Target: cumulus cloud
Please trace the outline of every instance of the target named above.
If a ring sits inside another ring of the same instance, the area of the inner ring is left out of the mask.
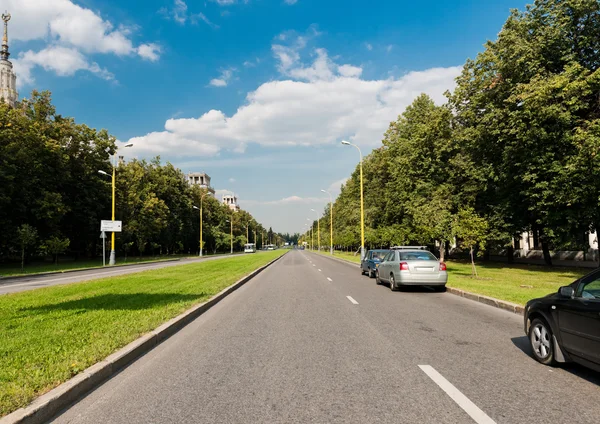
[[[302,197],[295,195],[276,200],[266,201],[250,200],[246,200],[244,203],[248,205],[279,205],[300,204],[304,204],[325,203],[329,201],[328,198],[306,197]]]
[[[232,77],[235,70],[235,68],[230,68],[221,71],[221,75],[217,78],[211,80],[209,83],[210,86],[219,87],[226,87]]]
[[[159,60],[160,56],[161,50],[160,46],[154,43],[150,43],[148,44],[144,44],[140,45],[137,49],[137,54],[144,59],[154,62]]]
[[[347,182],[348,178],[349,177],[347,177],[336,181],[329,185],[329,186],[326,191],[332,192],[332,194],[337,192],[338,194],[341,190],[341,186],[345,184]]]
[[[129,56],[138,55],[146,60],[156,61],[159,57],[160,50],[156,44],[142,44],[136,48],[131,38],[133,27],[117,26],[100,16],[97,12],[76,4],[70,0],[5,0],[3,6],[12,13],[9,38],[25,42],[41,41],[47,44],[36,52],[29,50],[15,58],[15,66],[19,71],[19,85],[33,83],[32,69],[37,66],[60,75],[70,75],[81,70],[86,70],[108,80],[113,79],[113,75],[108,71],[89,59],[86,55],[95,54],[112,54],[120,56]],[[73,66],[73,71],[65,70],[66,65]],[[56,53],[57,57],[49,57],[48,53]],[[49,62],[42,63],[47,57]],[[66,60],[61,64],[61,59]]]
[[[360,79],[359,67],[338,66],[329,58],[324,50],[319,50],[311,67],[300,66],[289,68],[284,72],[297,78],[266,82],[247,95],[245,104],[230,116],[219,110],[211,110],[196,118],[168,119],[165,125],[165,131],[135,138],[134,148],[152,154],[162,153],[177,154],[182,156],[215,154],[222,150],[240,151],[249,143],[276,147],[300,145],[321,145],[334,143],[345,137],[362,146],[368,147],[377,145],[388,126],[420,93],[427,93],[439,104],[445,100],[443,92],[454,87],[454,79],[461,72],[461,67],[435,68],[407,73],[401,77],[377,80]]]
[[[33,83],[34,79],[32,75],[32,70],[36,67],[41,67],[47,71],[53,71],[60,76],[71,76],[81,70],[90,72],[105,80],[114,80],[114,75],[94,62],[90,63],[77,49],[58,46],[52,46],[38,52],[34,52],[30,50],[19,54],[18,60],[15,61],[15,71],[19,76],[18,80],[19,86]]]

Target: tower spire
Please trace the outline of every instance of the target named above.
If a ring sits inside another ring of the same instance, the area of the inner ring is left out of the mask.
[[[10,55],[9,51],[8,50],[8,22],[11,18],[11,16],[6,10],[5,13],[1,15],[3,22],[4,20],[4,31],[2,41],[2,46],[0,54],[0,58],[3,60],[7,60]]]

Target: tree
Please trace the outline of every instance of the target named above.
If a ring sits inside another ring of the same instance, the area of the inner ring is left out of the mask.
[[[70,240],[67,238],[62,238],[54,236],[44,242],[44,243],[41,247],[42,250],[48,254],[53,255],[56,266],[58,263],[58,256],[66,251],[70,244]]]
[[[21,270],[24,271],[25,257],[26,249],[31,246],[36,242],[37,238],[37,230],[33,227],[28,224],[23,224],[18,228],[17,233],[17,240],[21,249]]]
[[[485,219],[477,215],[474,209],[470,207],[467,207],[460,210],[454,218],[453,229],[454,235],[459,239],[459,246],[469,249],[472,266],[472,275],[476,277],[477,276],[477,272],[474,260],[474,249],[478,244],[480,249],[481,250],[485,249],[485,245],[488,232],[488,224]]]

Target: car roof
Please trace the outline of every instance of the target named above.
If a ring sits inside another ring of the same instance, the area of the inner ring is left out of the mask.
[[[391,250],[389,249],[372,249],[368,251],[377,252],[387,252]]]

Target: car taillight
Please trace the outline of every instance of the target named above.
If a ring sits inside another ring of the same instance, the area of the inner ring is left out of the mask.
[[[439,271],[446,271],[447,268],[445,263],[441,262],[439,265]]]
[[[401,262],[399,266],[400,266],[400,271],[408,271],[409,269],[408,263],[404,262]]]

